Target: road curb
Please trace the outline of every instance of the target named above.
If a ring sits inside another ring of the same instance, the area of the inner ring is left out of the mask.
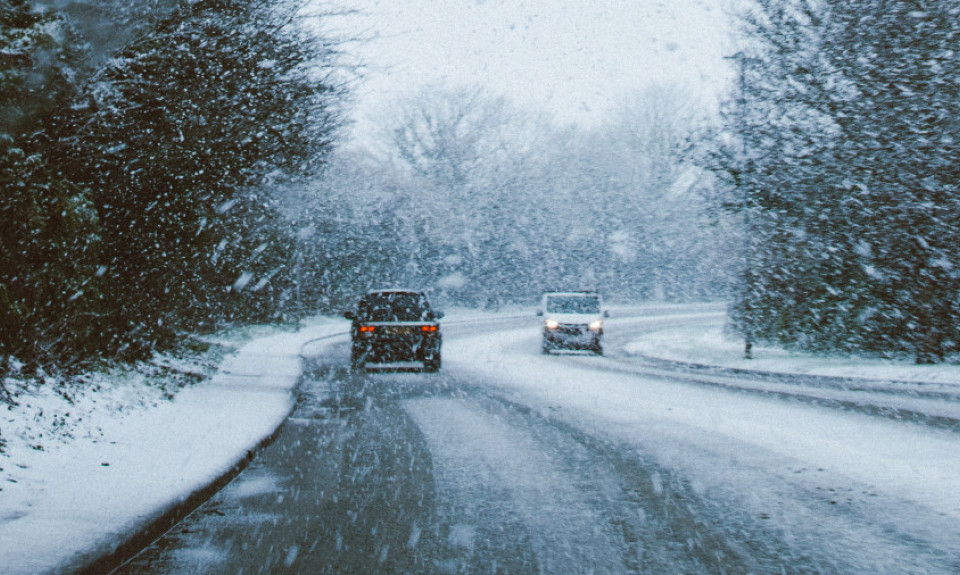
[[[111,543],[101,545],[88,552],[62,569],[57,569],[55,573],[76,573],[80,575],[100,575],[111,572],[126,563],[208,500],[248,467],[258,453],[275,441],[287,419],[297,406],[295,400],[284,417],[276,428],[249,450],[225,472],[204,486],[194,491],[181,501],[159,511],[157,515],[151,519],[147,519],[129,535]],[[291,390],[291,396],[295,396],[300,384],[299,380]]]
[[[295,383],[286,390],[291,401],[289,408],[270,433],[266,435],[250,448],[225,471],[201,487],[191,492],[180,500],[158,509],[123,534],[119,534],[111,541],[96,545],[50,571],[52,573],[76,573],[82,575],[99,575],[110,572],[122,566],[175,526],[227,485],[248,467],[257,455],[276,440],[288,419],[297,407],[296,398],[302,383],[309,355],[304,354],[304,349],[308,344],[343,335],[347,332],[332,333],[300,342],[297,355],[299,370]]]

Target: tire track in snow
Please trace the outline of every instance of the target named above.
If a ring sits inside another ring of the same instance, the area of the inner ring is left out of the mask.
[[[497,529],[498,525],[485,525],[483,521],[510,522],[514,513],[525,527],[541,573],[624,573],[618,539],[605,528],[605,520],[584,497],[584,489],[549,458],[550,446],[542,445],[529,433],[511,426],[502,419],[471,406],[466,400],[429,398],[403,401],[403,407],[422,431],[430,447],[439,494],[449,500],[448,504],[465,512],[451,530],[451,542],[468,548],[477,533],[485,529]],[[506,500],[492,501],[488,494],[498,492]],[[481,524],[473,525],[463,522],[471,517]]]

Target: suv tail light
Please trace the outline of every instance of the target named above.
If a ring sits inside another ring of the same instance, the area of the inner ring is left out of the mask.
[[[362,333],[372,333],[376,330],[375,326],[367,326],[363,325],[359,327],[359,331]]]
[[[434,325],[425,325],[420,328],[424,332],[434,332],[438,331],[438,327]]]

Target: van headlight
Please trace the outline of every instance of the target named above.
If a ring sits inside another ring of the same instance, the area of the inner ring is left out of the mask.
[[[602,328],[603,323],[602,320],[596,320],[589,324],[589,329],[592,331],[600,331]]]
[[[546,320],[545,321],[545,327],[548,329],[553,330],[558,328],[559,326],[559,322],[553,319],[548,319]]]

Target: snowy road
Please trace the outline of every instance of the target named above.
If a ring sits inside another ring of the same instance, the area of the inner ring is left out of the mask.
[[[119,572],[255,573],[259,572],[596,573],[955,573],[960,571],[960,400],[955,386],[843,381],[812,377],[758,376],[720,369],[693,369],[629,355],[621,348],[637,334],[716,318],[715,310],[692,313],[688,307],[682,315],[620,314],[608,323],[607,356],[539,354],[537,323],[531,317],[445,324],[445,368],[440,374],[393,372],[350,373],[345,337],[321,342],[307,371],[298,408],[276,439],[239,478]]]

